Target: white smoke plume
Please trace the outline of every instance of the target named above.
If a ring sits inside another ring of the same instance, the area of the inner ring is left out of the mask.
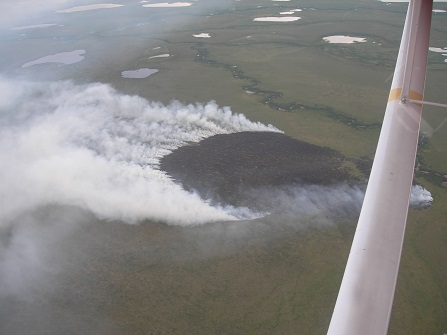
[[[419,185],[413,185],[411,190],[410,199],[410,206],[413,208],[418,208],[418,209],[430,207],[434,199],[433,198],[430,192],[426,189]]]
[[[237,219],[237,210],[231,209],[231,214],[225,209],[212,207],[198,196],[183,190],[158,169],[159,159],[174,149],[191,141],[196,142],[211,135],[244,131],[279,131],[275,128],[250,121],[242,115],[232,113],[228,107],[220,108],[213,102],[186,106],[175,102],[168,106],[147,101],[139,97],[119,94],[110,86],[103,84],[76,86],[69,82],[41,84],[2,80],[0,82],[0,108],[2,112],[0,123],[0,217],[2,223],[7,222],[25,211],[49,204],[71,205],[90,210],[100,219],[121,220],[132,223],[146,218],[172,224],[189,225],[212,221]]]

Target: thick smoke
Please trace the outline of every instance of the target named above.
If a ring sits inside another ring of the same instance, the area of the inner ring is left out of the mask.
[[[186,106],[176,102],[168,106],[150,102],[138,97],[119,94],[108,85],[96,84],[77,86],[69,82],[45,83],[22,82],[0,78],[0,222],[0,297],[11,296],[29,300],[54,286],[49,279],[55,278],[65,263],[62,251],[72,234],[96,219],[134,223],[147,219],[177,225],[194,225],[210,222],[252,218],[257,216],[246,208],[214,207],[197,195],[184,190],[158,168],[160,158],[180,146],[217,134],[245,131],[279,131],[273,127],[251,122],[242,115],[232,113],[229,108],[219,108],[214,102]]]
[[[411,190],[410,199],[410,207],[414,208],[418,208],[418,209],[430,207],[434,199],[433,198],[430,192],[426,189],[419,185],[413,185]]]
[[[48,204],[72,205],[89,210],[101,219],[120,220],[131,222],[148,219],[183,225],[197,224],[212,221],[237,219],[237,210],[212,207],[198,196],[183,190],[158,169],[159,159],[176,148],[190,142],[196,142],[211,135],[249,130],[254,131],[278,131],[273,127],[251,122],[242,115],[232,113],[229,108],[220,108],[213,102],[186,106],[176,102],[168,106],[157,103],[151,103],[139,97],[119,94],[108,85],[100,84],[76,86],[69,82],[42,84],[4,81],[0,82],[1,93],[0,106],[2,113],[0,124],[0,181],[2,185],[0,192],[0,219],[2,223],[9,221],[21,213]]]

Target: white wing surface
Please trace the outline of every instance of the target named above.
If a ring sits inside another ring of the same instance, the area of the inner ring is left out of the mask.
[[[402,248],[418,140],[422,106],[408,100],[423,100],[432,7],[433,0],[410,0],[402,38],[388,102],[370,177],[362,209],[339,293],[328,332],[329,335],[379,335],[387,333]]]

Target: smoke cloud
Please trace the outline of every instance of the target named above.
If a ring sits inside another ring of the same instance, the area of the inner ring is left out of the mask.
[[[139,97],[120,94],[107,84],[94,84],[77,86],[70,82],[45,83],[33,83],[0,78],[0,174],[0,221],[3,226],[22,213],[50,204],[69,205],[92,211],[99,219],[120,220],[132,223],[147,219],[179,225],[192,225],[213,221],[249,218],[254,215],[247,208],[214,207],[194,193],[186,192],[158,168],[160,158],[188,142],[197,142],[212,135],[245,131],[278,131],[276,128],[249,121],[244,115],[232,113],[228,107],[220,108],[213,102],[207,104],[183,105],[175,101],[167,106],[145,100]],[[317,198],[316,194],[327,204],[331,203],[333,198],[343,198],[349,191],[334,196],[335,189],[324,190],[317,193],[316,188],[301,194],[289,189],[283,194],[309,201]],[[412,190],[411,205],[430,204],[433,200],[429,192],[420,186],[414,186]],[[270,195],[265,199],[280,199],[285,195]],[[274,207],[279,208],[290,201],[278,201]],[[294,204],[289,211],[294,212]]]
[[[250,121],[242,115],[233,113],[229,108],[219,108],[214,102],[186,106],[174,101],[168,106],[147,101],[139,97],[120,94],[108,85],[96,84],[77,86],[70,82],[36,83],[0,78],[0,234],[0,297],[11,296],[29,300],[42,295],[46,288],[51,292],[58,274],[65,266],[68,255],[63,252],[72,235],[96,219],[136,223],[146,219],[176,225],[190,226],[211,222],[254,218],[259,216],[246,208],[222,207],[214,206],[196,194],[185,191],[159,168],[159,159],[180,146],[217,134],[245,131],[279,131],[275,128]]]
[[[420,209],[430,207],[434,199],[433,198],[430,192],[426,189],[419,185],[413,185],[411,190],[410,199],[410,207]]]
[[[64,256],[53,251],[62,249],[70,234],[97,219],[133,223],[148,219],[175,225],[189,226],[212,222],[265,217],[242,225],[220,224],[188,232],[199,239],[209,254],[208,243],[216,244],[222,235],[238,240],[256,231],[270,235],[273,230],[283,231],[312,225],[333,223],[338,218],[352,221],[359,213],[364,194],[363,188],[347,185],[322,186],[310,185],[257,190],[247,202],[251,208],[219,207],[174,183],[159,167],[160,158],[181,146],[213,135],[243,131],[280,131],[273,127],[250,121],[242,115],[233,113],[228,107],[220,108],[213,102],[206,104],[184,105],[174,102],[167,106],[159,103],[149,102],[139,97],[120,94],[107,84],[74,85],[70,82],[36,83],[0,78],[0,205],[0,296],[12,296],[31,297],[36,286],[40,292],[47,283],[51,291],[51,281],[47,278],[54,278],[64,263]],[[431,203],[432,199],[428,191],[416,185],[412,191],[412,203]]]
[[[0,181],[2,185],[0,192],[0,222],[8,222],[21,213],[48,204],[72,205],[92,211],[99,219],[120,220],[132,223],[145,219],[163,221],[171,224],[188,225],[212,221],[237,219],[237,210],[212,207],[198,196],[185,191],[171,181],[167,175],[158,169],[159,159],[176,148],[190,142],[196,142],[211,135],[243,131],[279,131],[275,128],[250,121],[240,114],[233,114],[229,108],[220,108],[213,102],[186,106],[174,101],[170,106],[149,102],[139,97],[119,94],[108,85],[100,84],[76,86],[69,82],[42,84],[2,80],[0,84],[1,93],[0,106],[3,112],[0,123]]]
[[[160,158],[188,142],[197,142],[212,135],[245,131],[278,131],[276,128],[249,121],[244,115],[232,113],[228,107],[220,108],[213,102],[207,104],[183,105],[175,101],[167,106],[145,100],[139,97],[120,94],[107,84],[94,84],[77,86],[70,82],[44,83],[33,83],[0,78],[0,108],[2,112],[0,119],[0,199],[0,221],[3,226],[22,213],[50,204],[69,205],[92,211],[99,219],[120,220],[132,223],[147,219],[179,225],[192,225],[213,221],[249,218],[254,215],[248,209],[214,207],[194,193],[186,192],[158,168]],[[342,198],[351,192],[342,192],[343,197],[333,195],[334,189],[325,190],[318,192],[314,189],[300,195],[291,189],[284,193],[289,196],[299,197],[302,201],[317,198],[316,194],[322,195],[326,204],[331,203],[333,198]],[[413,186],[411,205],[430,204],[433,200],[429,192],[420,186]],[[279,201],[274,207],[279,208],[290,201]],[[284,195],[270,196],[265,199],[279,199]],[[294,212],[294,205],[289,209]]]

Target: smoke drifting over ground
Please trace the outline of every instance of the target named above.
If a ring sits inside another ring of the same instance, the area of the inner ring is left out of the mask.
[[[277,131],[273,127],[251,122],[242,115],[233,113],[227,108],[221,109],[214,103],[185,106],[175,102],[168,106],[149,102],[139,97],[120,95],[109,86],[102,84],[75,86],[67,81],[50,84],[36,84],[1,80],[0,85],[2,93],[0,104],[2,111],[0,141],[1,198],[0,219],[3,223],[23,212],[47,204],[74,205],[91,211],[100,218],[132,222],[149,219],[184,225],[202,223],[212,221],[237,219],[237,210],[211,207],[196,195],[183,190],[158,169],[159,159],[174,149],[191,141],[196,142],[211,135],[249,130],[254,131]]]
[[[299,187],[283,187],[273,191],[266,189],[257,192],[255,196],[257,205],[261,208],[268,208],[277,215],[287,218],[289,222],[308,222],[324,224],[333,223],[335,218],[352,219],[357,217],[360,211],[364,195],[364,190],[360,187],[343,184],[327,186],[310,185]]]
[[[212,135],[251,131],[280,132],[276,128],[249,121],[243,115],[232,113],[229,108],[220,108],[214,103],[190,105],[186,106],[176,102],[166,106],[137,97],[119,94],[108,85],[96,84],[77,86],[70,82],[44,83],[22,82],[0,78],[0,230],[0,296],[33,297],[36,286],[41,293],[65,263],[65,256],[59,252],[70,235],[96,219],[136,223],[146,219],[176,225],[188,226],[219,221],[229,221],[266,216],[255,222],[238,225],[221,223],[202,231],[189,232],[205,244],[219,236],[242,239],[257,230],[268,235],[280,225],[287,230],[290,226],[303,227],[309,223],[322,224],[332,223],[337,218],[352,220],[359,212],[364,193],[362,188],[345,184],[320,186],[314,185],[301,186],[257,187],[246,201],[250,208],[214,204],[195,193],[186,191],[159,168],[161,158],[189,142],[197,142]],[[425,202],[431,196],[423,188],[412,189],[419,200],[413,202]]]
[[[216,134],[225,134],[244,131],[279,131],[273,127],[251,122],[242,115],[232,113],[229,108],[220,108],[214,103],[190,105],[186,106],[176,102],[168,106],[147,101],[139,97],[119,94],[110,86],[103,84],[76,86],[69,82],[45,83],[34,83],[0,79],[0,108],[2,112],[0,120],[0,199],[0,221],[2,226],[8,226],[10,221],[25,212],[50,204],[69,205],[90,211],[100,219],[121,220],[132,223],[147,219],[181,225],[191,225],[214,221],[247,218],[253,215],[246,209],[215,207],[195,194],[184,190],[159,169],[160,158],[189,142],[196,142]],[[430,194],[422,189],[412,189],[417,195],[411,203],[426,202]]]
[[[220,108],[214,103],[185,106],[175,102],[168,106],[150,102],[138,97],[119,94],[108,85],[96,84],[77,86],[69,82],[45,83],[33,83],[0,78],[0,217],[0,297],[12,296],[31,301],[54,285],[52,281],[63,268],[68,256],[63,250],[73,234],[97,219],[135,223],[146,219],[176,225],[195,225],[210,222],[252,218],[257,216],[246,208],[212,206],[196,194],[184,190],[159,169],[159,158],[188,142],[196,142],[211,135],[243,131],[279,131],[273,127],[251,122],[242,115],[233,113],[227,108]]]

